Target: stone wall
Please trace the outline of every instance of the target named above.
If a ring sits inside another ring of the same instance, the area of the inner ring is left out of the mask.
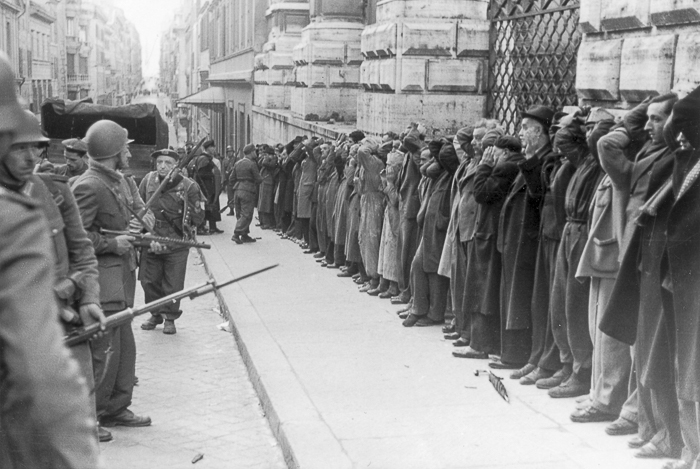
[[[650,95],[657,95],[672,91],[685,95],[700,84],[700,73],[696,64],[700,56],[700,0],[581,0],[580,27],[585,34],[578,55],[578,70],[576,86],[580,99],[585,104],[626,109]]]

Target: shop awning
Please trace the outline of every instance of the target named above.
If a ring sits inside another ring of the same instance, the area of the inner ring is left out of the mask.
[[[225,102],[225,94],[222,87],[210,87],[188,96],[178,101],[179,104],[188,104],[207,108],[219,111],[223,110]]]

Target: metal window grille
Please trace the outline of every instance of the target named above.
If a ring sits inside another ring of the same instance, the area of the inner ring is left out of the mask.
[[[491,35],[488,110],[488,115],[504,123],[508,132],[515,133],[520,121],[520,113],[535,104],[542,104],[557,109],[567,105],[576,105],[578,101],[575,87],[576,71],[576,57],[581,38],[578,27],[580,0],[491,0],[489,12],[491,23]]]

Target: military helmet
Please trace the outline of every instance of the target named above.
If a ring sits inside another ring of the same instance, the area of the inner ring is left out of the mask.
[[[46,137],[42,133],[38,119],[30,110],[24,110],[19,118],[17,119],[18,127],[13,136],[13,145],[18,144],[34,143],[43,144],[47,144],[50,140]]]
[[[127,131],[115,122],[108,120],[100,120],[93,124],[86,133],[84,140],[87,145],[88,152],[88,156],[95,160],[107,159],[116,156],[124,149],[128,142],[127,137]]]
[[[0,132],[15,131],[18,127],[22,118],[23,110],[18,101],[15,88],[16,87],[15,78],[9,59],[5,53],[0,52]]]

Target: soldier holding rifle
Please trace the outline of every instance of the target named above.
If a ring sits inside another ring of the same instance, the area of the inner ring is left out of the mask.
[[[178,174],[168,184],[161,195],[151,207],[156,219],[153,231],[155,235],[172,238],[191,238],[191,232],[204,221],[204,213],[205,199],[198,185],[190,179]],[[145,301],[149,302],[183,289],[185,280],[189,248],[182,246],[167,246],[162,252],[143,251],[141,258],[140,280],[145,294]],[[161,183],[178,163],[178,156],[176,152],[165,149],[154,152],[151,156],[155,160],[156,170],[147,174],[141,182],[139,189],[142,200],[149,200],[158,189]],[[163,334],[176,334],[176,328],[174,322],[183,313],[179,308],[180,302],[176,301],[150,313],[151,317],[140,326],[145,330],[154,330],[158,324],[164,323]]]

